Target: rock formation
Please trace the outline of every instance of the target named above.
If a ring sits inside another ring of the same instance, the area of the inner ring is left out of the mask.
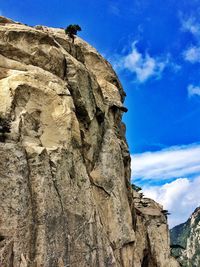
[[[200,265],[200,207],[198,207],[193,213],[189,219],[184,223],[179,225],[172,228],[170,232],[171,238],[171,243],[173,244],[180,245],[184,248],[183,249],[179,248],[176,248],[172,250],[173,255],[174,255],[183,267],[199,267]]]
[[[123,112],[127,110],[123,105],[125,94],[121,85],[110,64],[92,47],[77,37],[73,45],[62,29],[55,29],[42,26],[30,27],[0,16],[0,118],[8,123],[11,131],[4,133],[5,138],[1,139],[0,150],[0,267],[118,267],[174,267],[179,265],[170,255],[167,220],[161,206],[149,199],[142,198],[142,195],[132,190],[130,183],[130,156],[125,137],[125,127],[121,120]]]

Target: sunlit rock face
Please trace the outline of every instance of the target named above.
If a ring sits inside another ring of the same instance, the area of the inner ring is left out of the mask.
[[[189,219],[184,223],[174,227],[174,228],[170,230],[171,239],[171,243],[181,245],[182,248],[176,248],[172,250],[172,253],[177,259],[183,267],[199,267],[200,265],[200,207],[198,207],[193,213]]]
[[[63,29],[55,29],[42,26],[30,27],[0,16],[0,118],[7,120],[11,127],[10,132],[3,133],[5,139],[1,138],[0,149],[0,267],[7,267],[119,267],[169,267],[179,266],[174,259],[170,257],[168,229],[166,219],[161,206],[149,199],[145,199],[130,187],[130,156],[125,137],[125,127],[121,121],[124,110],[123,103],[125,95],[122,87],[110,64],[92,47],[77,37],[74,44],[65,34]]]

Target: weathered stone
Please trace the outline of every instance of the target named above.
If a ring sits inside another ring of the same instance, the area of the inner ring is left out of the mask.
[[[6,134],[5,141],[0,143],[0,262],[3,267],[120,267],[173,267],[178,266],[170,256],[167,223],[159,205],[150,200],[144,199],[130,188],[130,156],[125,137],[125,127],[121,121],[122,115],[126,110],[123,106],[124,91],[110,64],[98,54],[96,50],[76,36],[74,45],[65,34],[63,29],[55,29],[42,26],[31,27],[20,24],[0,16],[0,116],[9,121],[12,131]]]

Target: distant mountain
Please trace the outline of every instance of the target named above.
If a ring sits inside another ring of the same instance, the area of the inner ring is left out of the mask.
[[[172,254],[179,262],[183,267],[199,267],[200,265],[200,207],[198,207],[193,213],[189,219],[184,223],[174,227],[170,231]],[[182,247],[180,247],[176,245],[180,245]]]

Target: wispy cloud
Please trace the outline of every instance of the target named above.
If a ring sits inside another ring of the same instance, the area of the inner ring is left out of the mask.
[[[190,47],[183,52],[183,56],[185,60],[191,62],[191,63],[195,63],[200,62],[200,47],[196,46],[191,46],[193,47]]]
[[[114,15],[119,16],[120,14],[120,9],[117,3],[115,2],[110,2],[109,5],[109,12]]]
[[[167,183],[161,186],[144,187],[143,190],[145,196],[152,198],[163,205],[164,209],[168,209],[171,214],[168,220],[171,227],[186,221],[195,208],[199,206],[200,204],[199,190],[200,186],[200,177],[196,177],[196,178],[192,180],[187,178],[180,178],[170,183]]]
[[[193,42],[194,44],[189,46],[182,54],[185,61],[187,61],[193,64],[198,63],[200,63],[200,24],[199,19],[198,19],[194,16],[192,16],[186,19],[183,18],[183,15],[181,19],[182,25],[182,30],[188,32],[189,32],[193,35],[194,39]],[[189,84],[187,88],[189,97],[196,96],[200,96],[200,86],[196,86],[192,84]]]
[[[190,47],[183,52],[183,56],[185,60],[191,62],[191,63],[195,63],[200,62],[200,47],[196,46],[191,46],[193,47]]]
[[[197,19],[196,17],[192,16],[188,18],[181,18],[182,30],[186,32],[190,32],[194,38],[193,42],[196,44],[190,45],[183,53],[183,58],[191,63],[200,63],[200,23]]]
[[[195,86],[191,84],[188,86],[188,95],[189,97],[196,96],[200,96],[200,86]]]
[[[194,36],[198,38],[200,37],[200,24],[194,16],[192,16],[187,18],[183,17],[181,18],[182,30],[185,31],[190,32]]]
[[[141,154],[137,154],[132,157],[132,161],[131,165],[132,171],[132,179],[137,182],[141,183],[145,181],[150,183],[159,181],[163,181],[163,183],[168,180],[183,177],[188,177],[192,175],[196,175],[200,173],[200,144],[194,144],[186,146],[180,146],[172,147],[155,152],[146,152]]]
[[[166,58],[164,59],[160,57],[153,57],[147,52],[143,53],[139,52],[136,46],[137,42],[138,41],[136,41],[132,43],[132,48],[130,53],[126,55],[121,57],[120,59],[118,58],[117,62],[114,64],[115,68],[120,69],[124,69],[128,70],[134,74],[135,75],[138,82],[142,83],[146,81],[152,77],[156,78],[160,78],[162,74],[163,70],[164,70],[168,63],[168,59]]]
[[[168,210],[172,213],[169,219],[170,227],[183,222],[187,219],[196,207],[200,205],[199,189],[200,187],[200,144],[193,144],[185,146],[177,146],[155,152],[149,152],[138,154],[132,156],[132,162],[131,166],[132,170],[132,181],[137,184],[142,186],[144,195],[153,199],[160,203]]]

